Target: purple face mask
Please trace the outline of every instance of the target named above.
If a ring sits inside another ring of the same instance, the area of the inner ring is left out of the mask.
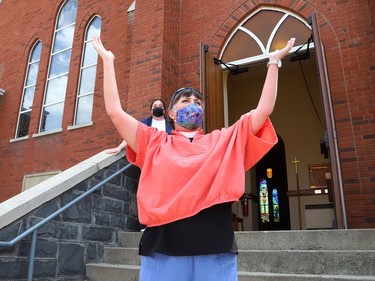
[[[176,113],[176,123],[182,127],[183,127],[190,130],[194,130],[201,127],[202,125],[202,121],[203,113],[201,109],[194,103],[175,111],[177,112]]]

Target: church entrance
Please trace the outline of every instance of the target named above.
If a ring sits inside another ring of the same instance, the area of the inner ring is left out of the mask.
[[[248,201],[248,213],[240,203],[234,205],[233,212],[244,222],[244,230],[325,229],[335,227],[334,195],[329,187],[331,162],[325,150],[327,143],[326,133],[327,127],[324,108],[328,103],[323,103],[318,76],[317,56],[312,38],[311,26],[303,19],[291,12],[275,8],[266,8],[262,7],[244,19],[232,33],[217,57],[213,57],[206,46],[202,45],[202,83],[201,88],[206,98],[206,131],[231,125],[243,115],[256,107],[261,94],[267,71],[266,63],[269,53],[284,46],[286,42],[285,38],[296,37],[296,44],[289,56],[284,58],[282,67],[279,72],[278,95],[274,111],[270,117],[280,141],[261,161],[246,174],[246,194]],[[328,220],[322,223],[322,212]]]

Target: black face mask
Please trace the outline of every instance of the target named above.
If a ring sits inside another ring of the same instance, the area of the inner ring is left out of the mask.
[[[160,107],[157,107],[153,109],[153,116],[158,117],[164,116],[163,115],[164,113],[164,109]]]

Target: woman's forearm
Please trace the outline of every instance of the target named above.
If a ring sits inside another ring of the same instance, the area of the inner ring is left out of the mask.
[[[265,119],[269,117],[273,110],[275,105],[277,95],[278,73],[279,71],[277,65],[269,65],[265,81],[262,92],[257,108],[259,108],[260,114],[266,117],[265,118]]]
[[[270,54],[269,58],[271,64],[269,64],[266,77],[262,91],[262,93],[256,108],[252,113],[252,120],[251,129],[253,134],[257,134],[267,119],[273,111],[275,106],[277,94],[278,74],[279,71],[278,66],[276,63],[287,55],[294,45],[295,39],[291,38],[283,49],[274,52]]]
[[[116,114],[117,115],[121,114],[122,110],[121,103],[119,96],[116,78],[114,64],[114,59],[103,59],[103,71],[104,79],[103,83],[104,97],[106,111],[110,118],[116,118]]]
[[[103,63],[103,74],[104,78],[103,85],[105,108],[107,113],[111,119],[116,128],[122,137],[135,152],[136,150],[136,134],[138,125],[138,121],[134,118],[125,112],[122,108],[117,85],[114,64],[114,60],[115,58],[112,52],[105,49],[99,37],[93,36],[93,45],[102,59]]]

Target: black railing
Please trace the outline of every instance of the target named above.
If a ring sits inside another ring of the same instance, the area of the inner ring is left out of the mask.
[[[29,261],[27,277],[27,281],[32,281],[34,267],[35,253],[37,237],[37,232],[39,228],[46,224],[69,208],[88,196],[94,192],[105,184],[125,171],[133,165],[129,163],[125,166],[107,178],[76,198],[47,217],[41,221],[25,231],[10,241],[0,241],[0,248],[6,248],[14,246],[26,237],[32,234],[32,239],[29,257]]]

